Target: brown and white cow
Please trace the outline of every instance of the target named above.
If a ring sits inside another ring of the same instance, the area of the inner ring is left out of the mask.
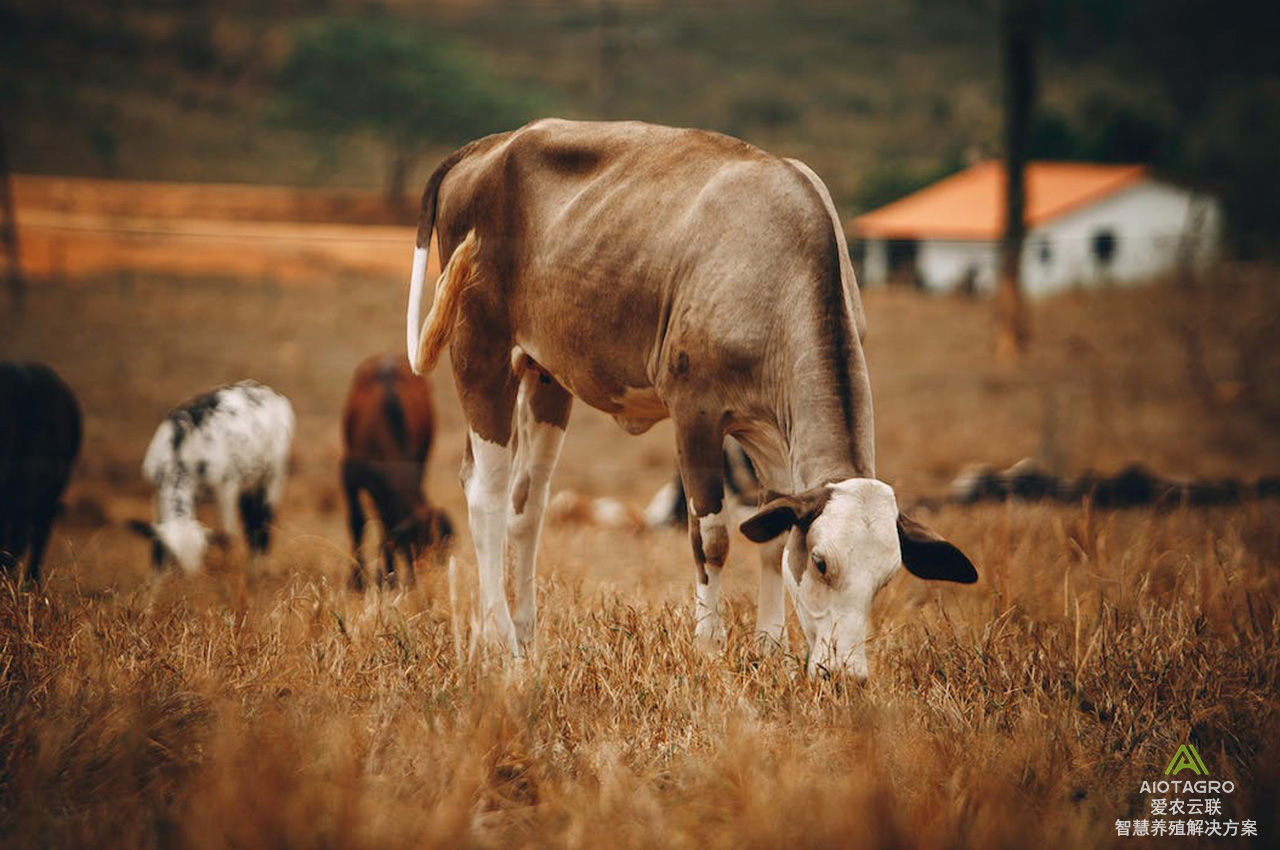
[[[423,493],[423,477],[434,435],[434,407],[428,383],[413,373],[404,357],[377,354],[364,360],[355,371],[342,416],[343,455],[341,473],[355,560],[350,582],[353,589],[363,590],[366,573],[361,548],[366,519],[359,499],[362,492],[369,496],[383,528],[383,567],[377,583],[393,576],[397,551],[406,561],[405,581],[412,582],[415,558],[431,548],[441,551],[452,535],[452,525],[444,512],[429,505]]]
[[[748,538],[764,544],[757,629],[775,642],[783,640],[785,583],[810,646],[810,669],[867,675],[865,648],[872,598],[902,563],[921,577],[972,583],[977,572],[957,548],[898,512],[893,489],[875,478],[870,386],[861,344],[863,314],[847,249],[830,195],[810,168],[719,134],[636,123],[587,123],[547,120],[472,142],[447,157],[428,180],[423,198],[409,297],[407,346],[416,371],[430,371],[447,342],[470,435],[462,474],[481,577],[481,628],[519,655],[535,635],[535,551],[549,483],[574,397],[611,414],[626,431],[639,434],[667,416],[674,421],[680,470],[689,499],[689,524],[697,572],[695,636],[705,646],[723,643],[719,576],[729,548],[723,485],[722,440],[730,433],[746,448],[771,498],[741,528]],[[419,328],[428,248],[434,230],[445,262],[430,314]],[[514,619],[503,591],[504,551],[515,571]]]

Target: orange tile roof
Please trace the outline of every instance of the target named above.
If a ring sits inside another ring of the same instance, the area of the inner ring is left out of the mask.
[[[988,159],[897,201],[853,219],[851,233],[862,238],[930,238],[972,240],[1000,239],[1004,230],[1004,194],[1005,174],[1003,162]],[[1148,176],[1150,170],[1144,165],[1112,165],[1060,162],[1032,162],[1026,168],[1027,202],[1027,222],[1029,227],[1040,225],[1079,207],[1124,189]]]

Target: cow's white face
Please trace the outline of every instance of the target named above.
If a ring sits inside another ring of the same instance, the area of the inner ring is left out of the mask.
[[[903,563],[918,577],[968,583],[976,580],[976,571],[960,550],[899,512],[892,488],[878,480],[857,478],[771,501],[741,526],[747,537],[760,543],[790,530],[791,534],[784,552],[783,571],[796,612],[810,648],[808,672],[849,675],[861,681],[868,677],[866,649],[873,598]]]
[[[873,479],[856,479],[833,485],[830,500],[805,533],[793,533],[784,553],[784,564],[795,608],[810,647],[809,674],[824,670],[865,680],[868,674],[865,645],[869,629],[872,602],[878,590],[894,575],[901,562],[896,526],[898,510],[892,489]]]
[[[201,568],[208,547],[209,535],[208,529],[197,520],[189,517],[181,517],[167,520],[154,525],[154,535],[167,554],[173,557],[185,572],[196,572]]]

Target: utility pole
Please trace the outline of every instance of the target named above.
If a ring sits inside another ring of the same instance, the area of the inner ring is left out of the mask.
[[[18,251],[18,236],[7,149],[5,139],[4,123],[0,115],[0,249],[4,252],[6,260],[5,278],[14,315],[21,315],[25,307],[25,282],[22,275]]]
[[[1041,0],[1001,0],[1001,27],[1003,70],[1005,165],[1005,227],[1001,258],[1001,270],[996,299],[996,325],[995,352],[998,359],[1015,360],[1025,352],[1030,331],[1020,280],[1022,250],[1025,237],[1025,172],[1036,89],[1035,54]]]

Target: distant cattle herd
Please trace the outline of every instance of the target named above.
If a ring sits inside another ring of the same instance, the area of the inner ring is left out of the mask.
[[[288,401],[278,392],[249,380],[211,390],[176,406],[159,425],[146,454],[142,473],[155,489],[155,521],[130,520],[129,527],[151,542],[151,560],[157,569],[171,562],[190,570],[199,568],[208,543],[226,547],[240,525],[250,554],[265,554],[284,482],[295,419]],[[437,557],[447,552],[455,532],[448,514],[428,502],[422,487],[434,435],[434,406],[427,381],[414,375],[405,358],[375,354],[357,366],[342,414],[343,455],[340,472],[352,544],[352,589],[364,589],[366,581],[362,544],[367,519],[360,495],[366,494],[382,529],[378,583],[396,575],[396,556],[401,558],[412,582],[413,567],[425,554]],[[46,364],[0,362],[0,546],[0,569],[14,571],[25,558],[27,577],[38,583],[45,549],[81,444],[81,409],[69,386]],[[965,505],[1001,501],[1087,503],[1098,509],[1232,505],[1250,499],[1280,499],[1280,476],[1262,476],[1251,482],[1233,478],[1167,478],[1133,464],[1114,474],[1053,475],[1028,458],[1003,470],[987,464],[973,464],[953,478],[947,498],[925,502]],[[643,514],[613,500],[587,500],[567,490],[548,507],[555,520],[633,529],[686,525],[687,501],[679,473],[653,497]],[[729,439],[724,450],[724,478],[735,515],[747,516],[759,500],[759,481],[742,448]],[[194,518],[195,504],[210,498],[220,512],[222,531],[209,531]]]
[[[158,570],[172,564],[192,573],[201,570],[209,546],[228,547],[241,530],[253,566],[266,554],[286,479],[295,424],[293,408],[285,396],[254,380],[214,388],[174,407],[160,422],[145,453],[141,473],[154,489],[152,520],[131,519],[126,525],[149,542],[151,564]],[[360,547],[365,523],[359,493],[368,494],[384,527],[384,572],[391,575],[393,550],[404,553],[410,573],[415,560],[428,551],[443,551],[453,536],[448,516],[429,505],[422,491],[422,478],[431,442],[433,420],[431,396],[426,381],[413,375],[403,358],[372,357],[358,369],[343,417],[344,454],[340,475],[347,498],[354,551],[353,587],[364,588]],[[72,391],[53,370],[41,363],[0,363],[0,570],[20,572],[24,559],[27,579],[39,584],[44,552],[81,444],[81,409]],[[211,531],[197,517],[198,504],[210,500],[218,510],[221,528]]]

